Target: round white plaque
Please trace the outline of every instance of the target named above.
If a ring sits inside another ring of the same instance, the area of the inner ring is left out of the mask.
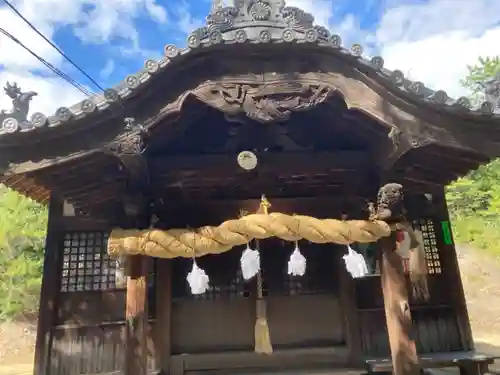
[[[238,165],[243,169],[248,171],[256,168],[258,161],[257,157],[253,152],[249,151],[243,151],[238,154],[237,159]]]

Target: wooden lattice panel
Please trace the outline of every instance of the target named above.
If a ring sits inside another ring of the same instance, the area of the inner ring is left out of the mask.
[[[427,260],[428,271],[430,275],[438,275],[442,273],[441,263],[440,259],[439,250],[436,233],[436,228],[433,219],[420,219],[413,222],[414,229],[421,231],[422,238]]]
[[[116,289],[115,277],[116,269],[116,262],[108,257],[106,250],[106,246],[109,234],[96,231],[78,232],[66,233],[64,237],[63,250],[63,259],[61,281],[61,292],[99,291],[110,290]]]

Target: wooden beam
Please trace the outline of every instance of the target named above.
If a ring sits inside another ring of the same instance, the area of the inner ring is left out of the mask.
[[[390,347],[394,375],[419,375],[421,369],[417,354],[414,334],[415,330],[413,326],[410,309],[406,279],[404,275],[402,260],[396,250],[396,237],[394,232],[390,237],[379,240],[381,273],[381,282]]]
[[[311,152],[267,152],[257,153],[258,163],[255,171],[259,173],[286,174],[301,174],[308,175],[322,173],[329,173],[333,171],[353,171],[367,169],[373,166],[373,158],[368,151]],[[201,172],[205,175],[210,174],[221,174],[230,175],[234,173],[246,173],[237,163],[237,154],[225,154],[220,155],[178,156],[156,156],[149,159],[150,171],[152,175],[173,174],[180,174],[189,175]]]
[[[147,278],[149,267],[148,268],[150,258],[141,256],[135,256],[127,258],[128,268],[126,303],[125,347],[125,356],[124,375],[147,375],[147,361],[148,357],[147,342],[148,315],[147,302]]]

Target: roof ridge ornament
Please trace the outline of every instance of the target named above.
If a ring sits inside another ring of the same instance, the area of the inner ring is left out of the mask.
[[[223,8],[223,0],[212,0],[211,14],[212,13],[214,13],[219,10]]]
[[[256,38],[265,42],[277,37],[282,37],[289,41],[295,40],[295,31],[304,36],[296,38],[315,42],[319,37],[326,40],[330,37],[330,33],[325,27],[314,25],[314,18],[312,14],[308,13],[297,7],[287,7],[284,0],[234,0],[234,5],[223,7],[220,0],[213,0],[211,12],[206,19],[206,25],[194,31],[191,40],[196,40],[197,46],[204,42],[218,42],[223,39],[222,34],[228,33],[240,42]],[[194,46],[192,41],[189,46]]]
[[[30,107],[30,103],[33,97],[38,95],[36,92],[32,91],[23,92],[16,82],[11,83],[7,81],[4,90],[5,94],[12,99],[12,110],[0,110],[0,119],[1,131],[7,133],[14,133],[25,123],[32,127],[32,123],[27,121]],[[35,116],[40,114],[34,114]]]

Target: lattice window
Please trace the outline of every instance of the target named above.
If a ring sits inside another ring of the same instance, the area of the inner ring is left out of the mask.
[[[439,251],[436,235],[436,230],[434,222],[432,219],[421,219],[413,222],[414,229],[421,231],[422,238],[427,260],[428,271],[430,275],[437,275],[442,273]]]
[[[61,284],[61,292],[98,291],[116,289],[115,278],[116,266],[115,261],[109,258],[106,251],[106,245],[109,234],[95,231],[90,232],[80,232],[66,233],[64,237],[63,252],[63,258]]]

